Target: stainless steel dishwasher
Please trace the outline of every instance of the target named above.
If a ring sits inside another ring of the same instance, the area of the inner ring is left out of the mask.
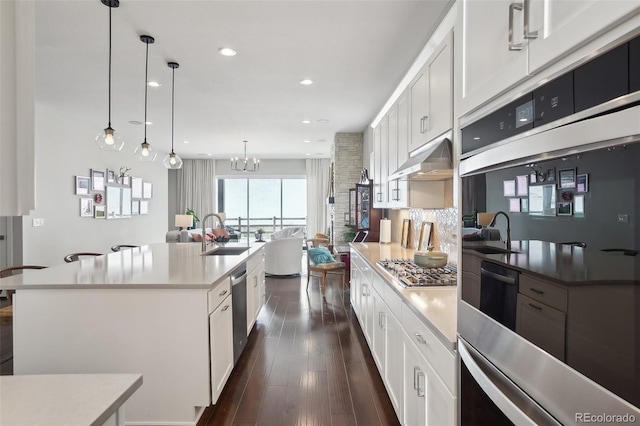
[[[232,296],[233,320],[233,346],[234,366],[245,347],[247,342],[247,275],[246,264],[242,264],[231,274]]]
[[[495,320],[512,330],[515,331],[518,287],[519,281],[519,272],[515,270],[490,262],[482,260],[481,265],[481,285],[480,310]]]

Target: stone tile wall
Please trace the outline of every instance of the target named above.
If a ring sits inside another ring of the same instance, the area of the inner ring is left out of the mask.
[[[334,217],[334,243],[338,243],[342,241],[342,234],[350,229],[344,226],[345,222],[345,216],[349,211],[349,188],[355,188],[355,184],[359,182],[360,178],[360,174],[363,167],[363,133],[336,133],[333,144],[331,154],[334,165],[334,190],[335,194]]]

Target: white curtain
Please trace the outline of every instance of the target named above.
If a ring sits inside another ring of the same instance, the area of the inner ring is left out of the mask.
[[[317,232],[326,233],[329,226],[326,205],[326,199],[328,195],[329,183],[329,171],[331,163],[329,159],[306,159],[306,166],[307,190],[307,235],[312,236]]]
[[[216,195],[215,164],[215,160],[184,160],[182,168],[178,169],[177,178],[177,190],[178,210],[182,215],[189,208],[193,210],[201,221],[205,215],[216,212]]]

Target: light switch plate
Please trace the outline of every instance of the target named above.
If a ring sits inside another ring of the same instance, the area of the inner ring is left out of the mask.
[[[32,221],[32,226],[35,227],[39,227],[44,226],[44,219],[42,218],[33,218]]]
[[[629,221],[628,214],[618,214],[618,222],[623,223],[628,223]]]

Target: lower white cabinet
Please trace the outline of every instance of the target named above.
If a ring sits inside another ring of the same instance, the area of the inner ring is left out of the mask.
[[[264,283],[265,279],[264,258],[264,248],[261,253],[258,253],[247,262],[247,286],[246,290],[247,298],[247,336],[249,335],[254,325],[260,310],[264,303]]]
[[[410,339],[406,339],[404,345],[404,415],[402,423],[408,426],[435,425],[455,425],[455,418],[456,400],[433,369],[431,365],[421,354]]]
[[[211,356],[210,366],[211,376],[211,404],[215,404],[233,368],[233,335],[232,312],[232,296],[228,295],[222,302],[209,316],[209,325]]]

